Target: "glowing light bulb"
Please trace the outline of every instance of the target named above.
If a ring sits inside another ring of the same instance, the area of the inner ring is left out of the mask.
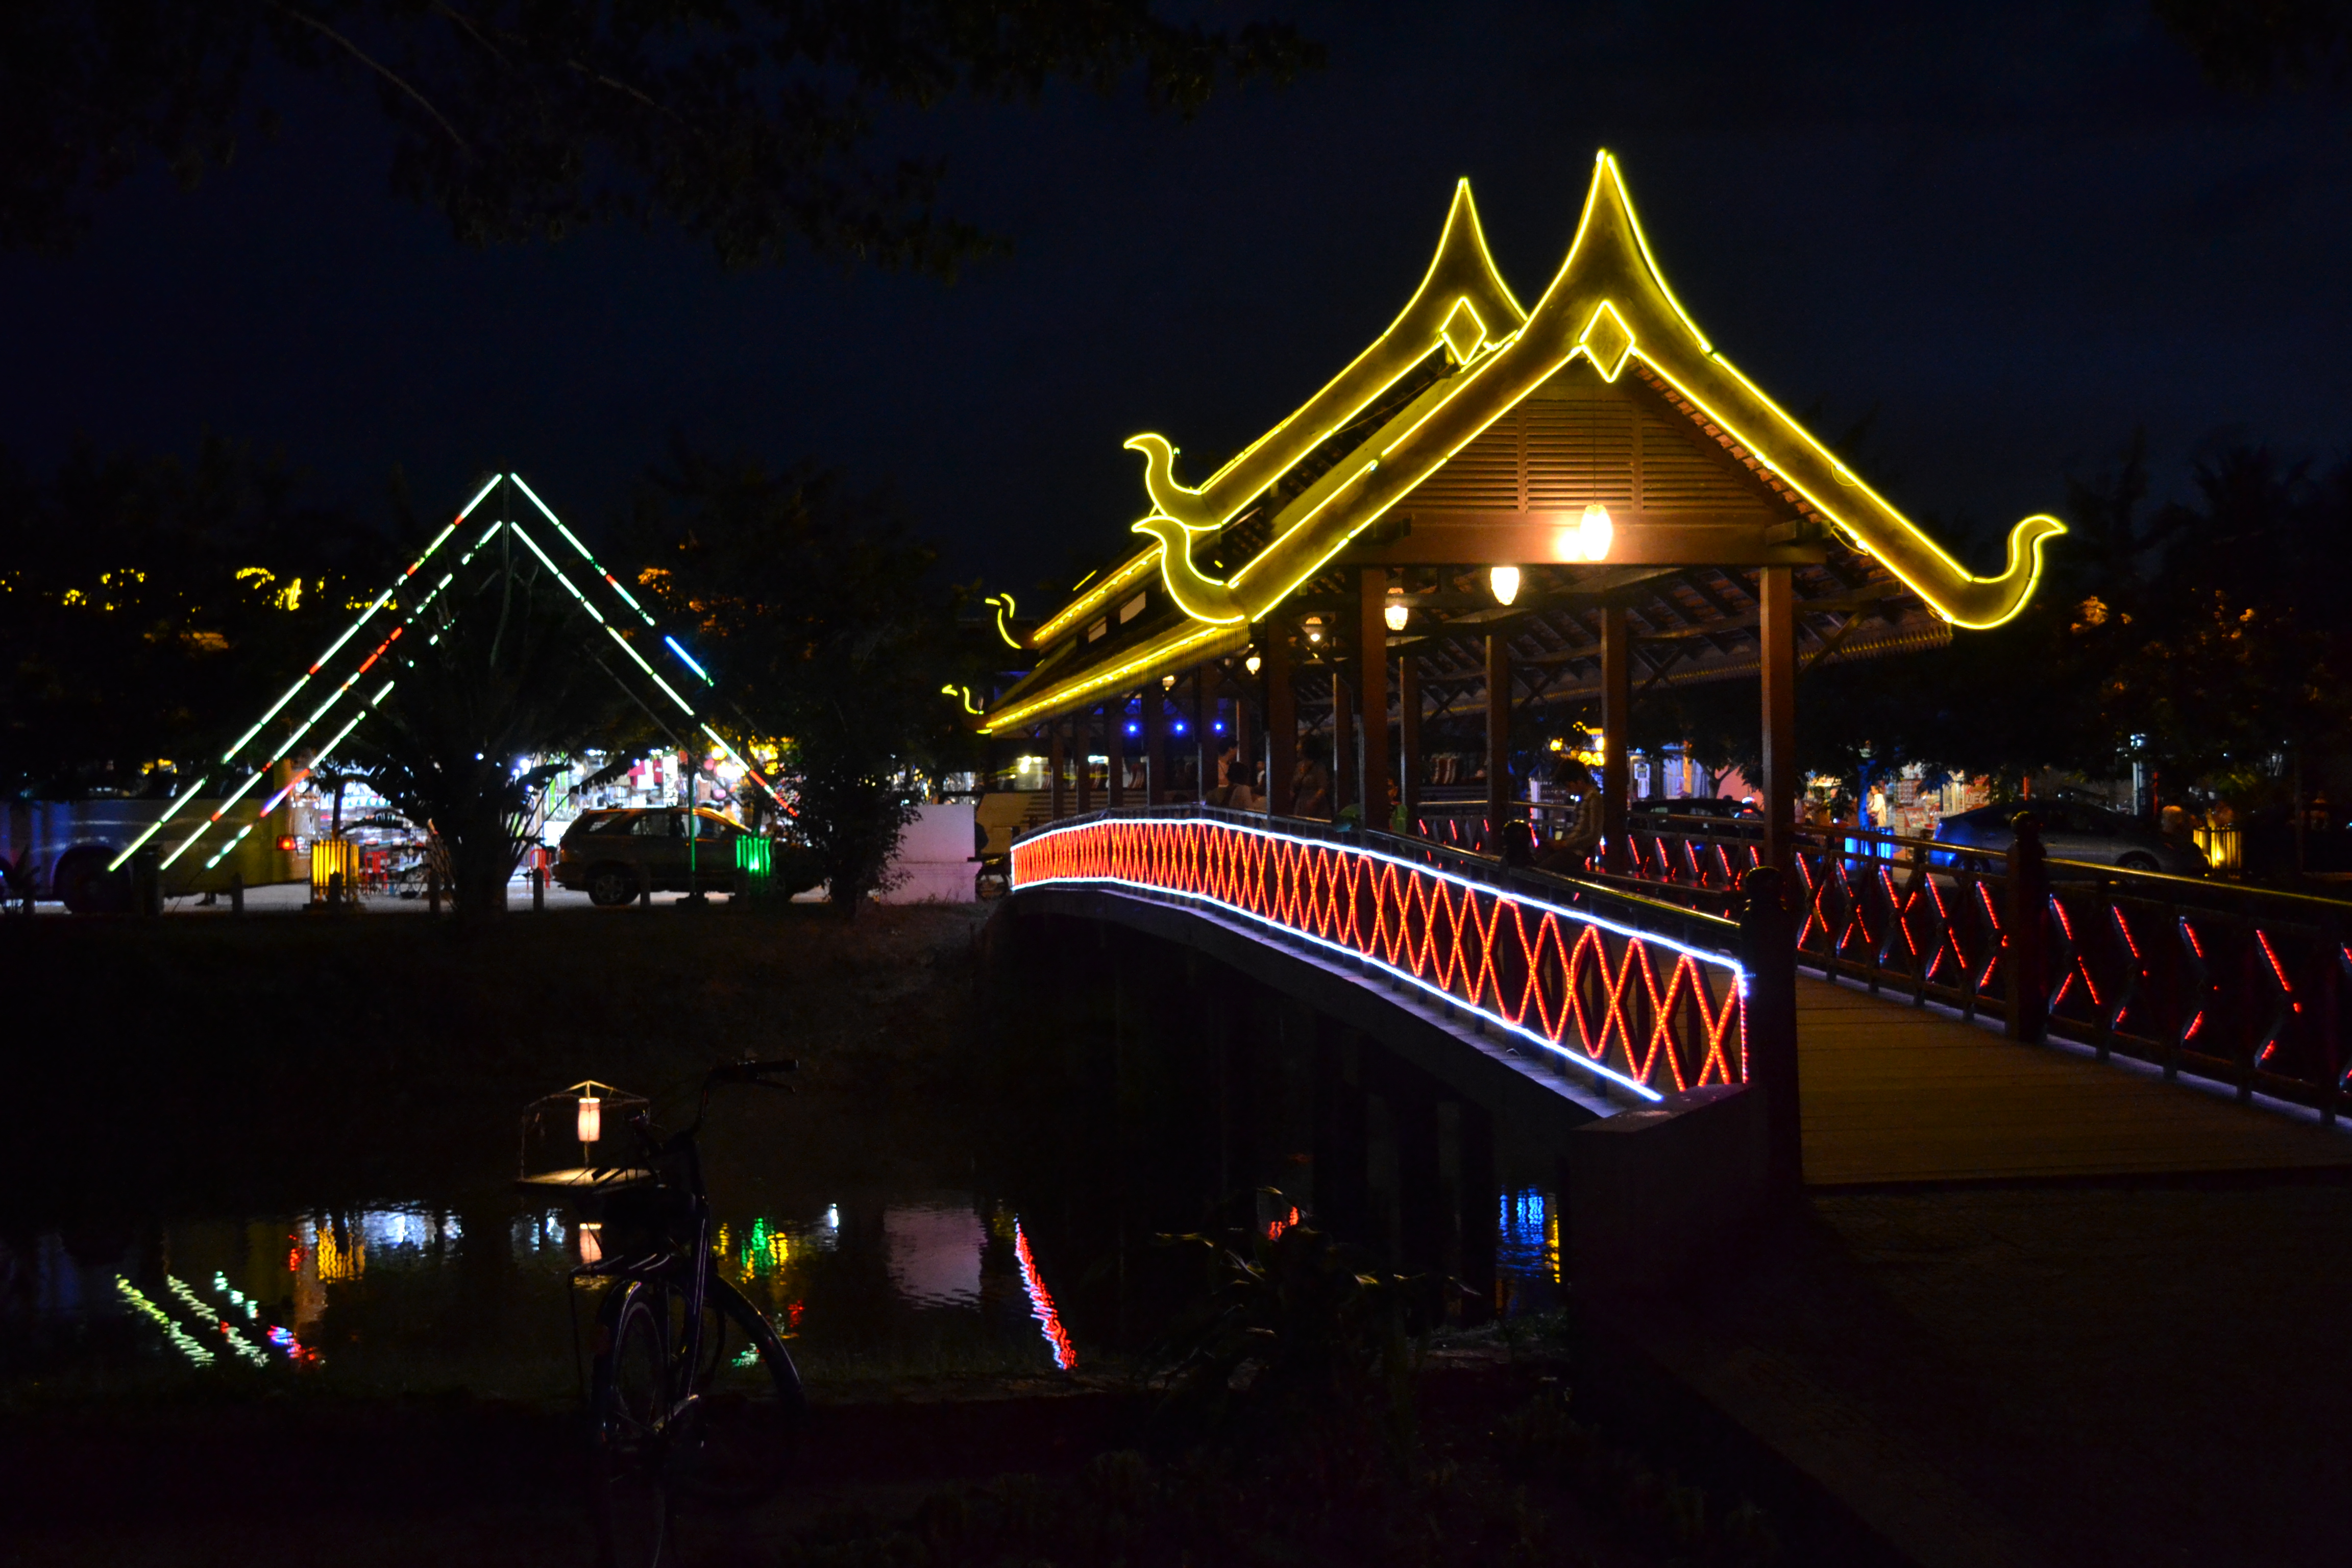
[[[1580,558],[1590,563],[1607,560],[1613,540],[1613,522],[1605,507],[1597,502],[1585,505],[1577,528]]]
[[[1520,585],[1520,569],[1515,565],[1500,565],[1491,568],[1489,579],[1492,595],[1499,605],[1508,607],[1516,600]]]
[[[1262,664],[1261,656],[1254,649],[1244,658],[1244,668],[1250,675],[1255,676],[1259,673]]]
[[[597,1096],[582,1096],[578,1100],[577,1120],[577,1138],[583,1145],[595,1143],[601,1140],[601,1100]]]
[[[1320,616],[1308,617],[1306,623],[1307,635],[1310,644],[1319,644],[1323,639],[1323,623]]]
[[[1402,633],[1406,629],[1410,616],[1410,607],[1402,596],[1402,588],[1391,588],[1383,611],[1385,623],[1390,632]]]
[[[1161,679],[1161,685],[1164,691],[1171,691],[1176,682],[1176,677],[1173,673],[1165,675]]]

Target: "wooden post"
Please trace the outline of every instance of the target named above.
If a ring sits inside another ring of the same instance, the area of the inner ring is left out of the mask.
[[[1092,808],[1092,792],[1088,759],[1091,744],[1090,726],[1086,712],[1082,710],[1070,719],[1070,728],[1074,744],[1075,810],[1084,815]]]
[[[1155,682],[1144,687],[1141,697],[1142,721],[1146,757],[1145,805],[1163,805],[1170,797],[1167,767],[1167,725],[1164,689]]]
[[[1388,684],[1387,629],[1384,617],[1388,573],[1383,567],[1367,567],[1358,570],[1359,648],[1357,691],[1360,704],[1362,742],[1360,779],[1363,826],[1383,831],[1391,825],[1388,792],[1391,776]]]
[[[1249,782],[1253,778],[1256,759],[1256,726],[1253,723],[1252,703],[1244,687],[1237,684],[1234,689],[1232,740],[1235,749],[1236,765],[1243,777],[1234,782]]]
[[[1329,817],[1336,822],[1342,808],[1357,801],[1356,729],[1352,695],[1345,677],[1335,668],[1331,678],[1333,730],[1332,747],[1331,787],[1326,808]]]
[[[1482,847],[1488,854],[1499,854],[1508,797],[1508,745],[1511,698],[1510,655],[1506,633],[1496,627],[1486,633],[1487,752],[1486,761],[1487,788],[1486,829]]]
[[[1126,702],[1123,695],[1105,705],[1108,804],[1114,810],[1125,805],[1125,766]]]
[[[2007,857],[2008,900],[2004,918],[2004,954],[2008,968],[2006,1033],[2011,1039],[2039,1044],[2045,1039],[2049,990],[2046,915],[2049,888],[2038,817],[2026,811],[2013,818],[2014,837]]]
[[[230,902],[232,914],[241,916],[245,911],[245,883],[241,871],[233,870],[230,884]],[[29,908],[30,899],[28,893],[27,903]]]
[[[1399,650],[1399,694],[1401,752],[1399,789],[1406,832],[1416,831],[1421,798],[1422,753],[1421,749],[1422,702],[1419,662],[1411,648]]]
[[[1267,793],[1270,814],[1278,816],[1292,815],[1296,805],[1294,787],[1297,742],[1295,688],[1286,626],[1278,621],[1260,622],[1254,640],[1261,654],[1261,675],[1265,683],[1267,737]]]
[[[1056,719],[1049,721],[1048,774],[1049,780],[1049,813],[1051,819],[1058,821],[1066,815],[1067,797],[1066,773],[1066,751],[1064,721]]]
[[[1741,958],[1749,976],[1746,1010],[1746,1067],[1750,1091],[1763,1095],[1769,1184],[1776,1193],[1794,1193],[1803,1182],[1801,1105],[1795,1001],[1795,926],[1784,897],[1784,873],[1777,867],[1763,865],[1749,868],[1742,881],[1739,917]]]
[[[530,873],[532,890],[532,906],[534,913],[544,912],[546,905],[547,871],[543,867],[534,866]]]
[[[1780,867],[1784,873],[1792,869],[1797,789],[1794,728],[1796,661],[1795,604],[1791,568],[1769,565],[1759,570],[1759,622],[1761,691],[1761,779],[1757,781],[1763,795],[1764,826],[1763,863]]]
[[[1191,680],[1192,700],[1191,728],[1195,756],[1195,771],[1193,798],[1196,802],[1205,801],[1212,786],[1211,777],[1216,755],[1213,724],[1214,701],[1210,695],[1211,665],[1195,666]]]
[[[1628,874],[1633,868],[1629,852],[1631,652],[1623,605],[1611,603],[1601,609],[1602,751],[1601,784],[1602,795],[1603,870],[1621,875]]]

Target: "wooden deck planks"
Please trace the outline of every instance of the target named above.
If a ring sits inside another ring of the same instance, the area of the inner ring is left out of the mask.
[[[1909,1005],[1906,998],[1801,976],[1797,983],[1806,1179],[1814,1185],[2352,1166],[2352,1129],[2328,1130],[2054,1050],[2016,1045],[1988,1029]]]

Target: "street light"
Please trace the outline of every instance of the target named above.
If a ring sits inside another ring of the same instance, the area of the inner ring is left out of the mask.
[[[1520,584],[1520,569],[1515,565],[1499,565],[1492,568],[1489,574],[1490,589],[1497,604],[1507,607],[1513,604],[1517,595]]]

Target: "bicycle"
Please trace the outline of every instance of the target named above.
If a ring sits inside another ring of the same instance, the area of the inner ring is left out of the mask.
[[[598,1238],[600,1257],[572,1270],[572,1279],[610,1281],[597,1307],[588,1399],[593,1522],[605,1568],[656,1568],[667,1554],[680,1500],[724,1507],[757,1503],[790,1475],[793,1440],[806,1417],[806,1401],[797,1371],[768,1317],[717,1272],[698,1139],[714,1090],[739,1084],[792,1092],[769,1079],[797,1068],[788,1060],[724,1064],[705,1078],[692,1123],[664,1138],[642,1110],[625,1124],[646,1157],[643,1167],[589,1166],[524,1180],[530,1187],[564,1187]]]

